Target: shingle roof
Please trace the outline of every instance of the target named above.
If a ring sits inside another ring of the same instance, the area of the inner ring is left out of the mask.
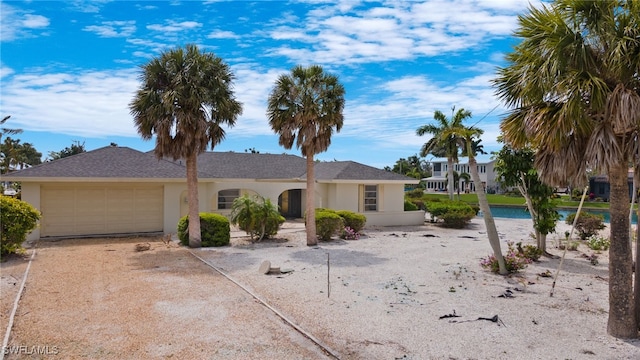
[[[264,154],[224,152],[206,152],[198,156],[198,170],[206,174],[205,176],[211,178],[266,179],[296,179],[305,176],[306,161],[304,158],[293,155],[283,154]]]
[[[17,179],[61,178],[132,178],[155,179],[182,179],[186,177],[185,161],[158,160],[152,152],[144,153],[130,148],[110,146],[60,159],[2,176],[8,180]],[[286,154],[265,154],[222,152],[206,152],[198,156],[198,171],[200,179],[214,179],[218,178],[235,179],[306,179],[306,160],[298,156]],[[415,179],[351,161],[336,161],[332,162],[315,162],[315,177],[319,180],[362,180],[385,181],[403,181],[407,183],[415,183]]]
[[[351,161],[335,161],[333,162],[322,162],[316,163],[315,170],[315,177],[319,180],[374,180],[399,181],[416,180],[399,174],[383,170],[355,162]],[[306,173],[302,176],[306,178]]]
[[[30,168],[4,175],[2,177],[10,180],[12,177],[27,178],[182,178],[186,176],[186,171],[184,167],[170,161],[157,159],[153,153],[145,153],[126,147],[115,147],[109,146],[44,163]]]

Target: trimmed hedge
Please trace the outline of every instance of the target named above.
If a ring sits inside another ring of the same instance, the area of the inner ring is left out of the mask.
[[[477,214],[476,210],[466,203],[461,201],[453,201],[447,200],[445,201],[430,201],[426,203],[426,207],[431,216],[431,221],[434,222],[438,219],[442,219],[444,227],[459,228],[464,228]]]
[[[0,255],[6,255],[12,253],[16,253],[22,251],[22,243],[26,240],[26,236],[37,227],[37,223],[41,216],[38,210],[37,210],[27,202],[10,197],[0,195]]]
[[[344,227],[344,221],[342,217],[338,215],[336,211],[328,209],[318,208],[320,209],[316,209],[315,219],[316,225],[316,231],[317,235],[320,240],[327,241],[331,239],[331,237],[339,233]]]
[[[230,224],[228,218],[222,215],[213,213],[200,213],[201,239],[201,247],[216,247],[228,245],[230,242]],[[189,246],[189,241],[188,226],[189,222],[188,215],[181,218],[178,223],[177,229],[178,233],[178,237],[182,245]]]
[[[404,211],[417,211],[418,209],[418,204],[417,206],[414,202],[407,200],[405,200],[404,203]]]
[[[366,222],[366,216],[361,214],[356,213],[352,211],[344,210],[340,210],[335,212],[343,219],[344,223],[344,227],[349,227],[357,233],[364,229]]]

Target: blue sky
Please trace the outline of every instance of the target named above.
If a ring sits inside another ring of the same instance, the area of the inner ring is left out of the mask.
[[[499,122],[506,110],[496,97],[490,83],[497,67],[504,65],[504,56],[517,42],[511,35],[517,24],[517,15],[527,12],[529,0],[440,0],[373,2],[345,1],[104,1],[1,1],[0,116],[12,115],[5,127],[25,129],[24,133],[13,137],[32,144],[45,156],[51,151],[58,151],[79,140],[89,151],[114,143],[144,151],[153,149],[155,141],[143,141],[136,132],[128,106],[139,83],[140,66],[162,51],[191,43],[222,58],[235,74],[235,95],[243,105],[243,114],[221,143],[213,150],[242,152],[253,147],[262,153],[288,153],[300,155],[298,149],[287,150],[281,147],[266,118],[266,101],[276,78],[296,65],[320,64],[328,72],[338,76],[346,89],[343,130],[333,136],[329,150],[316,156],[319,160],[351,160],[380,168],[393,165],[398,159],[417,154],[429,137],[417,137],[414,132],[419,126],[433,122],[433,111],[439,110],[450,116],[452,107],[469,109],[474,115],[467,125],[475,124],[485,131],[482,140],[486,151],[498,151]]]

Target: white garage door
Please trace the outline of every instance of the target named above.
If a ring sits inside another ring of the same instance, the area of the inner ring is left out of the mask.
[[[162,186],[125,186],[107,185],[105,186],[42,186],[41,191],[41,210],[43,215],[41,222],[41,236],[66,236],[153,232],[163,231],[163,197],[164,192]]]

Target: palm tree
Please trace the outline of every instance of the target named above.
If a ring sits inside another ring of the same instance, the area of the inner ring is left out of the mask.
[[[440,110],[435,110],[434,117],[437,123],[436,125],[432,124],[423,125],[416,130],[416,135],[421,136],[426,134],[430,134],[434,136],[423,145],[420,152],[420,156],[424,157],[430,153],[436,156],[440,156],[444,155],[447,159],[448,173],[448,183],[447,187],[450,200],[454,200],[454,184],[453,165],[458,162],[459,142],[460,139],[451,130],[457,128],[461,128],[464,120],[472,115],[470,112],[460,108],[449,120]]]
[[[228,66],[218,57],[211,53],[201,52],[196,45],[188,45],[184,48],[178,48],[164,52],[143,66],[140,78],[142,84],[129,105],[138,133],[146,140],[156,137],[155,155],[159,158],[171,157],[176,160],[185,158],[189,209],[189,247],[201,247],[201,241],[197,181],[197,155],[206,151],[210,144],[212,148],[224,139],[225,132],[220,125],[233,126],[242,109],[241,103],[236,101],[232,88],[233,75]]]
[[[479,206],[483,213],[483,217],[489,241],[499,266],[499,273],[503,275],[509,274],[501,250],[500,241],[494,219],[491,212],[485,190],[480,178],[476,158],[476,154],[483,149],[480,143],[479,136],[483,134],[483,130],[473,127],[467,127],[461,126],[447,131],[450,135],[458,138],[463,149],[463,155],[468,157],[469,168],[475,188]]]
[[[507,144],[516,148],[528,146],[537,149],[535,165],[543,182],[556,186],[585,184],[588,167],[608,173],[611,188],[610,211],[609,315],[607,329],[610,335],[622,338],[634,338],[638,336],[637,315],[634,300],[632,265],[632,251],[629,239],[629,191],[627,181],[628,166],[637,152],[640,127],[640,21],[640,2],[631,0],[590,1],[578,0],[557,0],[553,4],[536,9],[531,7],[528,14],[519,17],[519,26],[514,35],[522,40],[507,57],[508,65],[500,69],[494,82],[498,96],[512,109],[500,125]]]
[[[279,136],[279,144],[290,150],[294,143],[306,159],[307,178],[306,183],[306,226],[307,242],[309,246],[317,244],[315,217],[315,194],[314,155],[326,151],[330,144],[333,131],[339,132],[343,126],[344,88],[339,82],[336,76],[325,73],[322,67],[317,65],[307,67],[297,66],[292,69],[290,74],[284,74],[279,77],[268,99],[268,108],[267,113],[271,127]]]
[[[2,135],[10,135],[19,134],[23,132],[23,130],[21,129],[16,129],[6,128],[2,127],[1,129],[0,127],[0,139],[1,141]],[[5,116],[1,121],[0,119],[0,125],[4,125],[5,122],[11,118],[11,115],[7,115],[9,116]]]

